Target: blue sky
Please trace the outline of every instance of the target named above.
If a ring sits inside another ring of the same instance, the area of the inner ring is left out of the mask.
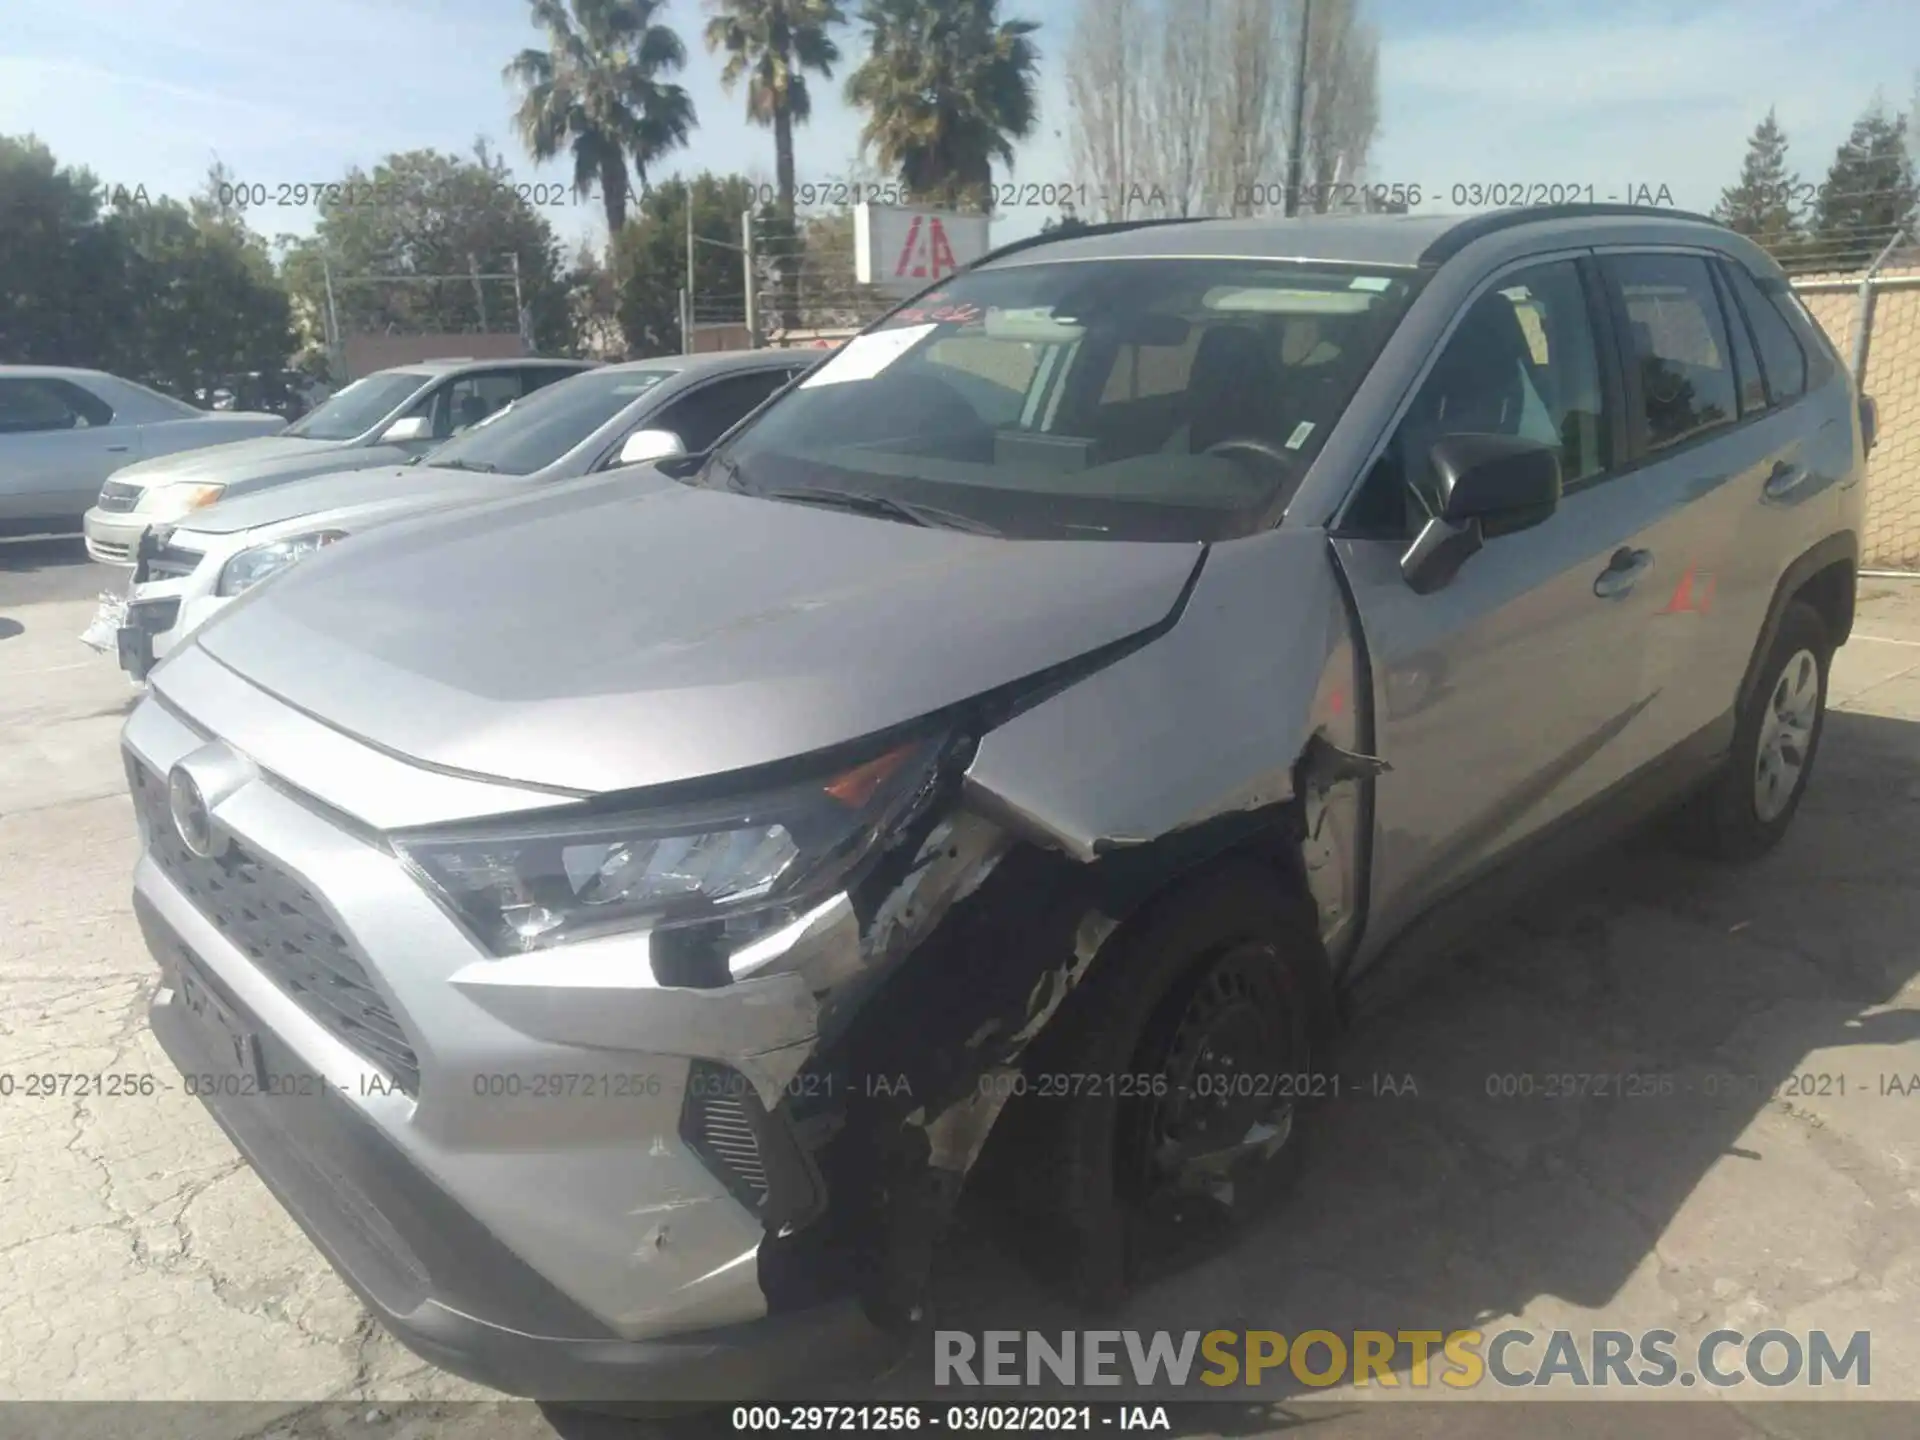
[[[1665,185],[1679,206],[1708,209],[1737,170],[1746,135],[1770,104],[1777,107],[1803,179],[1818,180],[1856,115],[1878,89],[1893,108],[1906,109],[1920,59],[1920,7],[1904,0],[1746,0],[1742,3],[1567,3],[1563,0],[1366,0],[1381,35],[1382,123],[1369,178],[1443,192],[1454,183],[1521,181],[1595,186],[1596,198]],[[63,0],[59,6],[13,5],[0,38],[0,133],[37,132],[65,162],[84,163],[109,182],[183,196],[197,188],[216,155],[241,180],[266,184],[331,179],[394,150],[428,146],[465,152],[484,134],[526,180],[565,181],[562,166],[532,167],[512,135],[501,65],[537,37],[523,0]],[[744,121],[742,100],[719,90],[717,65],[700,46],[701,0],[673,0],[665,14],[689,43],[688,83],[702,121],[692,144],[665,168],[736,170],[771,180],[771,136]],[[1077,0],[1002,0],[1003,12],[1041,21],[1043,125],[1018,154],[1015,179],[1071,180],[1060,68]],[[817,88],[815,122],[801,135],[801,179],[827,182],[845,175],[857,156],[859,118],[840,101],[838,82]],[[547,212],[568,248],[602,233],[596,206],[564,204]],[[252,217],[266,234],[309,228],[309,210],[271,208]],[[994,239],[1011,239],[1037,228],[1051,212],[1030,208],[996,220]]]

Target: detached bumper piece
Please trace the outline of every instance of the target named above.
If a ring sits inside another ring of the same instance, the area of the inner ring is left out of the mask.
[[[121,667],[134,681],[144,680],[155,664],[154,636],[172,628],[178,619],[181,601],[177,598],[130,602],[124,621],[116,632],[117,656]]]
[[[451,1372],[513,1395],[639,1410],[804,1394],[835,1378],[875,1374],[897,1357],[899,1342],[872,1324],[854,1298],[732,1326],[646,1342],[622,1339],[548,1283],[422,1174],[330,1087],[264,1095],[245,1086],[202,1085],[203,1102],[262,1180],[381,1323],[413,1352]],[[243,1029],[261,1073],[297,1074],[298,1059],[196,960],[148,902],[136,895],[136,917],[169,979],[149,1011],[153,1032],[182,1073],[221,1076],[235,1067],[220,1036],[180,1000],[179,974],[212,991],[224,1024]]]

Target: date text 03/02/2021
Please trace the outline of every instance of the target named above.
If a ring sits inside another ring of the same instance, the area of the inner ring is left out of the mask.
[[[945,1406],[910,1404],[841,1405],[771,1404],[735,1406],[730,1415],[730,1428],[737,1433],[911,1433],[923,1431],[958,1434],[981,1433],[1071,1434],[1113,1430],[1172,1434],[1174,1406],[1108,1402],[1097,1404],[970,1404]]]

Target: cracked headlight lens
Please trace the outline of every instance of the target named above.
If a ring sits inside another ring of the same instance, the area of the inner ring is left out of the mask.
[[[845,879],[916,807],[935,779],[943,742],[917,739],[821,778],[724,800],[609,814],[558,815],[512,824],[410,831],[392,835],[392,845],[415,874],[493,954],[505,956],[626,929],[663,929],[718,922],[730,940],[742,942],[792,920]]]
[[[320,548],[345,538],[347,532],[339,530],[323,530],[253,547],[234,556],[222,568],[216,587],[216,594],[221,597],[235,596]]]

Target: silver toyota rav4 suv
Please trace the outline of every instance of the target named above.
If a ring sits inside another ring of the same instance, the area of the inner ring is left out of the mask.
[[[162,971],[150,1023],[240,1150],[378,1317],[421,1356],[510,1392],[583,1401],[741,1398],[879,1362],[927,1316],[928,1269],[964,1185],[1076,1293],[1097,1299],[1276,1192],[1296,1156],[1295,1104],[1319,1089],[1330,1022],[1359,977],[1457,942],[1503,891],[1636,818],[1670,811],[1676,838],[1729,858],[1758,855],[1788,826],[1816,758],[1829,658],[1850,631],[1871,411],[1771,261],[1748,241],[1695,216],[1581,206],[1474,217],[1200,221],[1092,228],[1008,246],[902,306],[706,452],[663,462],[660,488],[605,474],[378,530],[258,586],[159,665],[124,737],[142,835],[135,908]]]

